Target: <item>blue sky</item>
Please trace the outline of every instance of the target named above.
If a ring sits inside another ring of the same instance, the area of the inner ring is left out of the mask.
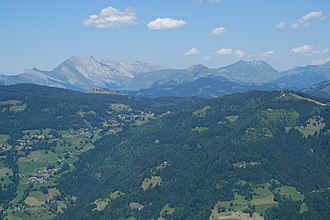
[[[63,61],[73,55],[82,56],[90,55],[98,59],[108,58],[117,61],[121,60],[131,62],[138,60],[156,63],[166,67],[181,68],[200,63],[213,68],[227,65],[240,60],[265,60],[279,70],[285,70],[299,65],[316,64],[330,60],[330,0],[181,0],[58,0],[54,1],[36,0],[0,0],[0,74],[13,74],[23,72],[25,68],[35,67],[47,70],[54,68]]]

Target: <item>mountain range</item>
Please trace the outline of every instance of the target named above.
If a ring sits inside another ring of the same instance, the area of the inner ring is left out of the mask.
[[[24,73],[12,76],[0,75],[0,84],[4,85],[8,85],[22,83],[30,83],[77,90],[83,91],[101,87],[104,88],[110,88],[114,89],[123,87],[126,83],[137,75],[152,71],[156,71],[162,68],[160,66],[138,61],[132,64],[124,62],[117,62],[106,60],[98,61],[92,57],[81,57],[73,56],[62,63],[51,71],[44,71],[36,68],[25,70]]]
[[[330,62],[320,65],[309,65],[302,67],[297,67],[281,73],[264,61],[239,61],[230,65],[216,69],[212,69],[202,65],[194,65],[184,69],[173,69],[161,67],[161,66],[140,61],[133,63],[110,61],[112,60],[103,60],[99,61],[90,56],[84,57],[73,56],[65,61],[55,68],[49,71],[40,70],[36,68],[25,70],[24,73],[12,76],[0,75],[0,85],[9,85],[23,83],[30,83],[55,87],[71,89],[79,91],[87,91],[97,88],[107,88],[121,91],[126,94],[134,96],[148,96],[152,97],[163,96],[197,96],[206,98],[222,96],[222,95],[250,90],[277,90],[284,89],[301,90],[330,79]]]

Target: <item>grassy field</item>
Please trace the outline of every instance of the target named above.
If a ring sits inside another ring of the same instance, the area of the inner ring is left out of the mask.
[[[17,112],[23,111],[27,108],[27,104],[22,102],[23,101],[15,100],[9,100],[5,101],[0,101],[0,105],[7,105],[11,106],[9,108],[10,111]]]
[[[39,151],[34,151],[30,152],[28,156],[24,158],[21,158],[21,161],[28,162],[48,162],[46,163],[56,162],[58,154],[55,153],[51,151],[41,150],[37,150]]]
[[[9,185],[11,182],[9,178],[9,177],[13,175],[13,173],[11,169],[7,167],[0,161],[0,184],[1,182],[2,186],[7,185]]]
[[[17,204],[22,198],[25,190],[28,186],[27,184],[21,183],[17,186],[17,194],[15,198],[13,198],[15,199],[11,201],[11,204]]]
[[[160,176],[155,176],[151,177],[151,179],[147,178],[144,180],[141,186],[141,188],[145,191],[149,189],[151,187],[156,187],[156,186],[161,184],[161,180],[162,181]]]
[[[172,208],[171,209],[170,204],[166,204],[162,209],[159,214],[161,216],[157,219],[160,220],[164,220],[167,215],[171,215],[175,212],[175,208]]]
[[[97,207],[92,210],[94,211],[100,211],[104,210],[109,203],[114,200],[126,194],[122,193],[124,192],[118,191],[114,191],[116,192],[112,192],[109,197],[108,197],[104,199],[100,198],[95,200],[92,204],[95,204],[96,206]]]
[[[258,213],[254,213],[251,217],[249,214],[241,212],[233,212],[229,213],[223,214],[216,213],[212,213],[210,217],[211,220],[263,220],[264,218],[260,215]]]
[[[104,210],[106,206],[110,203],[111,200],[108,198],[104,199],[97,199],[94,203],[96,206],[97,207],[92,210],[94,211],[100,211]]]
[[[245,198],[237,193],[236,192],[234,196],[234,200],[228,201],[218,201],[215,205],[210,218],[211,220],[220,219],[263,219],[261,216],[265,214],[266,210],[277,205],[277,202],[274,201],[274,193],[270,190],[271,184],[267,183],[265,184],[257,185],[253,187],[253,194],[251,202],[245,199]],[[282,197],[289,198],[295,201],[304,201],[304,195],[300,194],[294,187],[288,186],[282,186],[274,191],[279,193]],[[255,216],[250,217],[243,213],[244,210],[251,208],[254,207],[255,211]],[[304,212],[308,210],[306,203],[302,203],[300,210],[300,212]]]
[[[314,118],[310,118],[307,122],[307,125],[305,126],[300,126],[296,128],[305,136],[303,137],[308,137],[310,135],[319,134],[320,130],[324,128],[326,126],[322,118],[320,119],[315,118],[317,117],[312,117]]]
[[[2,146],[6,146],[4,147],[8,146],[8,145],[7,141],[11,138],[10,137],[9,135],[0,134],[0,148]]]
[[[304,201],[305,196],[296,190],[296,188],[288,186],[282,186],[281,188],[277,189],[277,190],[281,196],[288,198],[294,201],[301,201],[302,203],[301,207],[300,208],[300,212],[302,213],[308,211],[308,207],[306,203]]]
[[[23,210],[17,210],[8,212],[8,217],[7,215],[8,220],[25,220],[38,219],[49,220],[54,218],[55,216],[55,215],[48,212],[47,211],[45,208],[39,207],[32,207],[28,210],[21,211]]]
[[[43,162],[38,162],[24,161],[24,159],[21,160],[21,157],[18,162],[20,173],[27,174],[32,173],[37,170],[42,168],[46,168],[48,164],[49,163]]]
[[[285,196],[284,197],[292,199],[294,201],[303,201],[304,199],[304,195],[300,193],[296,190],[296,188],[289,186],[283,186],[277,190],[281,196]]]
[[[112,192],[110,195],[110,199],[113,200],[125,195],[126,194],[120,191],[114,191],[116,192]]]
[[[49,197],[48,195],[43,193],[40,191],[31,191],[29,194],[29,196],[37,199],[40,201],[46,201],[50,198]]]
[[[138,210],[139,211],[143,209],[145,207],[141,204],[136,202],[131,202],[133,203],[130,203],[129,207],[134,210]]]
[[[225,117],[230,123],[231,121],[231,123],[236,121],[239,117],[240,116],[234,115],[232,116],[227,116]]]
[[[204,108],[198,110],[194,112],[193,111],[193,116],[198,117],[204,117],[206,116],[208,111],[211,107],[210,106],[207,106],[203,107]]]

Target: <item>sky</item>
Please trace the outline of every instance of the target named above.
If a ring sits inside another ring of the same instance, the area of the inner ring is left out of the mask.
[[[202,64],[212,68],[217,68],[231,64],[240,60],[264,60],[280,71],[310,64],[321,64],[330,60],[330,0],[324,0],[58,0],[54,1],[36,0],[0,0],[0,74],[11,75],[21,73],[26,69],[36,67],[43,70],[51,70],[65,60],[72,56],[92,56],[98,60],[105,59],[130,62],[143,61],[154,63],[169,68],[185,68],[191,65]]]

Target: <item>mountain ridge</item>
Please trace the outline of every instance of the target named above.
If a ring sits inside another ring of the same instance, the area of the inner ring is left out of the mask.
[[[114,88],[120,87],[137,74],[142,74],[146,72],[162,69],[159,65],[146,63],[147,62],[137,61],[132,64],[124,62],[118,62],[106,60],[102,62],[97,60],[91,56],[86,56],[82,57],[76,56],[72,56],[58,65],[58,66],[49,71],[43,71],[35,68],[28,70],[21,74],[10,76],[2,75],[2,84],[33,83],[38,84],[78,90],[88,90],[99,87]]]
[[[319,65],[309,65],[296,67],[292,69],[282,72],[283,76],[281,78],[273,80],[271,83],[275,84],[284,88],[289,88],[298,90],[302,89],[307,88],[321,82],[326,80],[330,80],[330,62],[329,62]]]
[[[27,69],[24,73],[12,76],[0,75],[0,85],[8,85],[22,83],[31,83],[62,88],[66,88],[81,91],[88,91],[97,88],[104,88],[113,89],[121,91],[137,91],[137,93],[144,94],[139,90],[150,91],[161,88],[173,90],[181,90],[183,94],[192,94],[188,91],[183,90],[181,88],[192,89],[184,85],[193,84],[196,89],[204,89],[197,86],[200,79],[205,78],[204,82],[210,79],[221,79],[219,84],[212,83],[212,90],[224,90],[223,81],[230,81],[234,88],[227,87],[226,91],[218,92],[209,92],[205,91],[203,97],[214,97],[216,93],[219,95],[228,94],[234,91],[242,91],[241,89],[235,90],[235,88],[242,87],[252,89],[256,88],[277,89],[288,89],[299,90],[330,79],[330,62],[320,65],[310,65],[298,67],[283,72],[279,72],[266,62],[258,60],[248,61],[241,60],[237,62],[223,67],[212,69],[201,64],[193,65],[183,69],[176,69],[164,68],[158,65],[140,61],[129,63],[121,61],[113,61],[108,59],[104,59],[100,61],[91,56],[72,56],[51,70],[47,71],[41,70],[37,68]]]

